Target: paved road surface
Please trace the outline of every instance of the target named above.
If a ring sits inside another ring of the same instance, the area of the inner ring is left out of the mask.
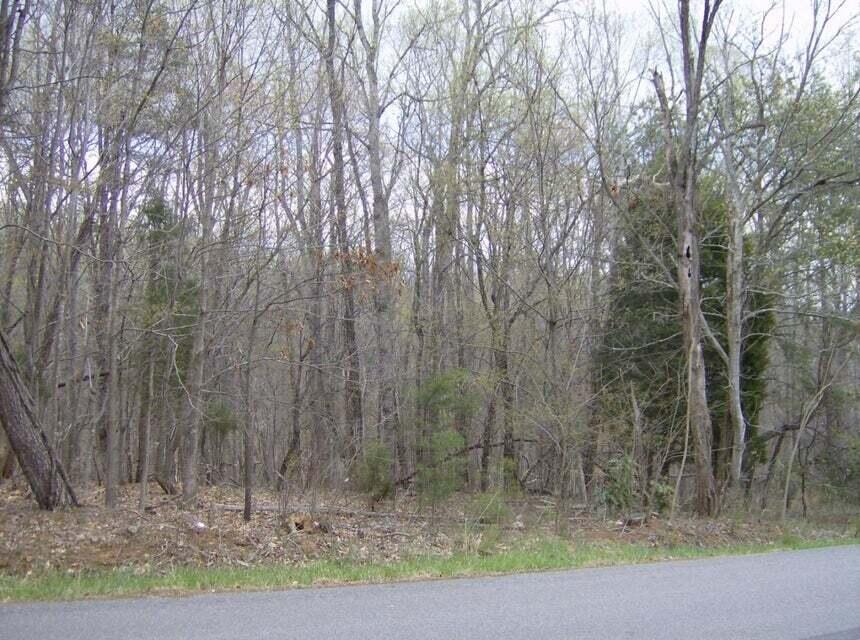
[[[268,593],[211,594],[192,597],[13,605],[0,605],[0,637],[4,640],[99,640],[106,639],[129,640],[258,640],[461,639],[502,640],[513,639],[689,639],[860,640],[860,546],[645,565],[488,578],[313,589]]]

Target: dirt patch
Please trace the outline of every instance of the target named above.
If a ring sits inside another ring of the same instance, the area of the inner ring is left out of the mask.
[[[784,538],[787,530],[771,524],[730,520],[709,521],[684,519],[669,523],[658,517],[631,524],[582,512],[559,518],[553,501],[545,499],[507,499],[505,519],[491,524],[479,523],[470,510],[475,496],[456,496],[432,515],[409,496],[380,506],[385,512],[369,512],[362,496],[316,494],[289,501],[285,509],[279,509],[277,495],[261,491],[255,495],[257,508],[248,524],[242,518],[240,488],[205,487],[194,509],[182,509],[178,499],[160,494],[157,485],[150,487],[151,505],[143,513],[137,509],[137,486],[131,485],[122,488],[119,508],[110,511],[102,506],[103,492],[96,487],[82,493],[82,508],[42,512],[25,491],[0,487],[0,573],[19,576],[53,569],[73,573],[87,570],[124,567],[143,572],[165,572],[176,566],[242,566],[285,563],[298,564],[321,558],[384,562],[422,554],[450,555],[466,547],[479,549],[484,539],[509,549],[528,537],[561,533],[578,542],[628,542],[659,547],[690,545],[709,547],[751,543],[765,544]],[[801,537],[832,537],[840,535],[838,528],[816,531],[806,528]]]

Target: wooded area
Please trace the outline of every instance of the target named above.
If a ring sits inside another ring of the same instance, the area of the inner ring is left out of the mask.
[[[0,9],[0,418],[7,437],[0,445],[3,482],[22,473],[43,509],[77,501],[73,487],[98,481],[110,508],[121,484],[138,482],[142,511],[150,478],[192,506],[201,484],[244,485],[249,519],[253,488],[362,490],[378,501],[403,488],[437,499],[457,490],[513,489],[554,495],[564,504],[606,505],[619,511],[688,509],[715,516],[731,500],[764,509],[771,499],[785,514],[796,494],[806,513],[808,492],[856,503],[860,494],[858,307],[860,296],[860,75],[854,3],[815,1],[793,13],[776,4],[764,10],[711,0],[648,5],[633,13],[595,4],[509,0],[422,1],[200,0],[4,0]]]

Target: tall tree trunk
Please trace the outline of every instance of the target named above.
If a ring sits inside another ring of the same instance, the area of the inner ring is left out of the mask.
[[[701,269],[700,245],[697,231],[698,223],[698,127],[707,43],[721,0],[705,1],[700,37],[694,44],[691,40],[692,27],[689,0],[679,0],[679,29],[681,38],[684,88],[684,119],[680,126],[676,127],[674,109],[668,98],[661,74],[655,69],[652,78],[660,106],[667,163],[671,182],[672,201],[677,221],[677,243],[678,247],[677,274],[680,308],[680,320],[688,371],[687,413],[696,452],[697,488],[696,510],[701,515],[712,515],[718,509],[718,498],[712,463],[712,424],[707,400],[705,364],[702,343]]]
[[[244,368],[243,387],[243,398],[245,406],[245,427],[243,433],[244,459],[244,502],[243,517],[246,522],[250,521],[252,510],[252,495],[255,469],[253,428],[254,416],[254,403],[252,378],[254,345],[256,338],[257,328],[260,314],[259,310],[260,298],[260,273],[253,274],[256,280],[255,286],[253,314],[248,334],[247,353],[247,358]],[[263,243],[263,227],[262,218],[257,222],[260,226],[260,235],[259,242]],[[254,270],[260,269],[258,263]]]
[[[106,177],[101,181],[98,199],[100,209],[98,232],[98,246],[100,266],[96,290],[96,300],[100,341],[99,368],[107,374],[101,385],[101,431],[105,435],[104,462],[105,505],[109,508],[116,507],[118,498],[120,458],[121,454],[119,415],[119,366],[115,331],[116,307],[116,275],[114,266],[118,249],[118,213],[121,172],[119,158],[119,151],[121,144],[121,132],[109,131],[105,134],[108,140],[105,152],[107,159],[104,169]]]
[[[377,289],[374,299],[374,325],[377,350],[378,406],[380,429],[383,439],[388,442],[401,467],[405,466],[405,451],[401,441],[399,419],[396,409],[395,394],[395,366],[396,354],[392,346],[397,344],[391,329],[396,325],[395,310],[393,304],[393,287],[398,273],[392,260],[392,253],[388,193],[384,183],[382,166],[383,158],[380,136],[380,120],[382,115],[377,67],[378,51],[380,32],[379,3],[374,0],[372,9],[373,29],[368,35],[363,24],[361,0],[354,0],[354,13],[359,36],[365,50],[365,63],[366,85],[365,92],[368,121],[368,135],[367,142],[372,198],[372,214],[374,241],[374,251],[378,276]],[[405,475],[405,469],[401,469],[400,475]]]
[[[435,375],[445,370],[448,365],[446,342],[447,320],[449,315],[451,275],[454,253],[453,247],[457,230],[457,219],[459,215],[459,199],[458,168],[460,155],[461,131],[459,112],[455,110],[448,151],[441,165],[435,172],[433,189],[434,193],[431,214],[435,237],[435,249],[432,270],[430,321],[428,347],[431,373]]]
[[[220,161],[219,147],[222,133],[221,119],[223,106],[224,75],[223,60],[219,76],[218,94],[212,109],[203,113],[200,134],[203,147],[200,163],[202,172],[199,197],[200,230],[199,279],[197,296],[198,316],[193,335],[192,364],[189,379],[189,402],[184,426],[179,430],[180,476],[182,487],[182,501],[189,507],[195,502],[198,487],[197,472],[200,434],[203,422],[205,373],[208,360],[207,345],[209,306],[211,298],[209,294],[210,266],[209,254],[213,231],[214,205],[217,195],[218,166]]]
[[[519,475],[514,438],[514,387],[510,375],[510,362],[509,353],[510,331],[508,323],[504,322],[501,339],[494,353],[494,362],[499,381],[499,388],[502,400],[503,412],[503,458],[505,466],[505,482],[518,481]],[[513,484],[507,488],[513,490]]]
[[[495,430],[497,398],[497,394],[495,388],[491,391],[487,408],[481,442],[481,463],[480,486],[482,492],[486,492],[490,486],[490,466],[492,451],[492,443]]]
[[[59,460],[54,453],[37,419],[31,396],[25,386],[4,333],[0,330],[0,420],[7,436],[11,447],[15,454],[40,508],[50,510],[64,503],[78,506],[78,501]]]
[[[313,202],[306,204],[304,133],[301,116],[299,88],[300,78],[291,3],[287,3],[286,10],[288,19],[286,25],[289,48],[289,111],[294,139],[295,195],[296,217],[304,233],[303,261],[312,275],[310,291],[312,309],[307,316],[310,325],[308,351],[318,350],[317,343],[320,339],[319,332],[319,310],[321,293],[318,289],[321,279],[318,275],[318,266],[322,261],[320,242],[317,238],[319,230],[319,211]],[[290,417],[291,428],[286,452],[277,474],[277,489],[280,493],[289,487],[290,477],[301,464],[301,421],[303,405],[305,371],[303,331],[299,334],[299,362],[290,368],[290,379],[292,390],[292,402]],[[319,375],[318,367],[312,367],[309,376]],[[313,220],[308,221],[306,216],[309,211]],[[285,290],[289,287],[285,276]]]
[[[147,407],[145,413],[145,420],[143,419],[144,411],[142,411],[139,426],[141,433],[139,437],[138,468],[139,496],[139,508],[142,513],[146,509],[148,497],[148,487],[150,459],[151,419],[152,413]],[[147,377],[146,382],[147,386],[146,393],[148,403],[153,398],[154,380],[154,351],[150,351],[146,369]]]
[[[707,400],[705,363],[702,344],[699,245],[695,230],[695,211],[690,188],[684,201],[675,205],[680,208],[678,233],[681,252],[678,267],[678,279],[680,294],[682,332],[688,370],[687,408],[696,454],[697,490],[696,510],[701,515],[712,515],[717,509],[716,484],[712,464],[712,423]]]
[[[335,0],[327,0],[328,41],[325,53],[325,65],[328,79],[330,103],[332,114],[332,143],[334,159],[333,176],[333,191],[335,207],[335,218],[338,247],[341,254],[343,279],[343,321],[345,360],[345,403],[347,435],[350,440],[347,453],[350,461],[354,458],[362,436],[363,418],[359,356],[355,328],[356,313],[353,289],[351,260],[344,178],[345,170],[343,148],[344,116],[343,88],[339,82],[335,66],[336,35]]]
[[[315,126],[311,133],[310,183],[308,209],[310,242],[309,251],[313,268],[313,277],[311,285],[310,328],[314,346],[309,353],[309,377],[307,384],[310,395],[309,412],[312,416],[310,449],[313,453],[305,480],[308,483],[320,480],[322,476],[322,467],[326,441],[334,435],[335,430],[331,396],[324,371],[324,360],[335,343],[332,323],[325,317],[328,313],[328,304],[324,299],[328,274],[324,234],[327,222],[322,203],[322,161],[321,126]],[[316,106],[315,121],[318,125],[323,120],[324,101],[321,91]]]
[[[723,144],[723,151],[728,178],[730,201],[727,208],[728,236],[728,247],[725,266],[726,278],[726,328],[728,395],[727,404],[729,426],[732,432],[731,440],[731,462],[730,477],[733,485],[740,490],[744,462],[744,452],[746,441],[746,422],[743,412],[741,396],[741,365],[743,344],[744,274],[743,270],[744,256],[744,239],[743,226],[748,208],[740,188],[740,178],[728,144]]]
[[[154,363],[155,346],[150,336],[145,336],[143,341],[147,348],[143,355],[146,359],[138,381],[139,389],[140,410],[138,418],[137,465],[135,476],[135,481],[139,483],[147,481],[144,474],[149,472],[144,469],[144,461],[147,457],[149,447],[152,404],[152,383]]]

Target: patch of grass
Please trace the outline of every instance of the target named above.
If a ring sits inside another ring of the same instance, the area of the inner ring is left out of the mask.
[[[321,560],[302,565],[284,565],[243,568],[177,568],[166,573],[142,573],[129,568],[74,574],[49,572],[22,577],[0,576],[0,602],[66,600],[99,597],[126,597],[142,595],[175,595],[208,592],[244,591],[460,577],[492,575],[640,563],[674,559],[688,559],[727,555],[751,554],[777,550],[802,549],[857,543],[849,539],[807,541],[791,536],[772,544],[736,545],[706,548],[692,546],[656,547],[618,542],[575,544],[556,538],[537,538],[525,541],[519,549],[511,549],[490,555],[458,553],[450,556],[424,555],[385,564],[375,564],[345,560]]]

